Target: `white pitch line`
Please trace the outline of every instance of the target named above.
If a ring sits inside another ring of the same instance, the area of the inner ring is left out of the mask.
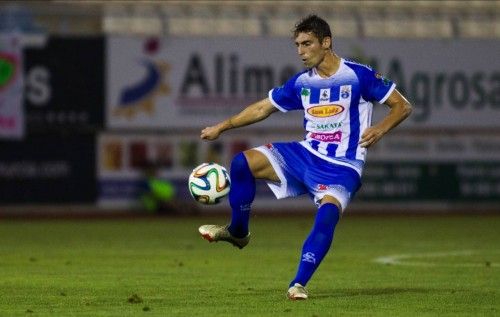
[[[470,256],[480,254],[484,254],[499,253],[500,251],[486,251],[462,250],[460,251],[449,251],[426,253],[404,254],[399,254],[379,257],[374,259],[374,262],[387,265],[395,265],[418,266],[434,267],[441,266],[464,267],[500,267],[500,263],[493,262],[471,263],[434,263],[422,261],[406,261],[410,259],[423,258],[434,258],[460,256]]]

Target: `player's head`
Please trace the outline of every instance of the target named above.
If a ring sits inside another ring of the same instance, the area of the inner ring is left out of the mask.
[[[332,36],[329,24],[324,20],[316,15],[313,14],[305,17],[296,24],[293,31],[295,39],[301,33],[312,33],[319,41],[321,44],[326,38],[330,38],[330,49],[331,47],[331,40]]]
[[[297,23],[293,31],[295,43],[298,49],[298,53],[306,67],[310,68],[316,66],[321,63],[326,54],[330,52],[332,47],[331,31],[327,22],[315,15],[309,15]]]

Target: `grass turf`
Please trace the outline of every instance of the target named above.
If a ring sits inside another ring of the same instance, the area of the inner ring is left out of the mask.
[[[310,300],[291,303],[284,297],[288,284],[295,273],[302,242],[314,220],[310,217],[268,218],[261,216],[253,217],[251,225],[252,241],[245,249],[239,250],[225,243],[209,244],[197,235],[197,226],[206,223],[222,223],[224,218],[166,218],[118,220],[1,221],[0,229],[0,316],[302,316],[499,316],[500,309],[500,216],[364,217],[348,216],[342,219],[336,231],[333,247],[309,284]],[[402,254],[417,255],[402,260],[414,265],[392,265],[373,262],[376,257]],[[454,251],[466,251],[471,253],[448,253]]]

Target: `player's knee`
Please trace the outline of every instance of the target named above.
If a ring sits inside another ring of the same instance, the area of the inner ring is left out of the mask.
[[[249,168],[252,174],[255,179],[261,179],[273,181],[277,182],[280,181],[274,169],[266,156],[257,150],[251,149],[244,152],[243,154],[246,159]]]
[[[321,200],[320,202],[320,206],[321,206],[328,203],[335,205],[338,209],[340,216],[343,213],[342,206],[339,200],[334,197],[329,195],[325,195]]]
[[[233,159],[231,163],[231,170],[230,168],[231,178],[232,178],[242,174],[246,174],[251,173],[249,165],[247,159],[243,153],[244,152],[239,152]]]

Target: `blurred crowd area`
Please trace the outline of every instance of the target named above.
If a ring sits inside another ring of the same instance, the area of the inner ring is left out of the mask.
[[[49,0],[45,1],[1,1],[0,6],[0,31],[17,29],[27,33],[70,34],[130,34],[168,36],[289,36],[291,28],[295,22],[306,14],[316,13],[330,22],[335,37],[426,38],[465,38],[496,39],[500,38],[500,1],[365,1],[214,1],[147,1],[143,0],[127,1]]]

